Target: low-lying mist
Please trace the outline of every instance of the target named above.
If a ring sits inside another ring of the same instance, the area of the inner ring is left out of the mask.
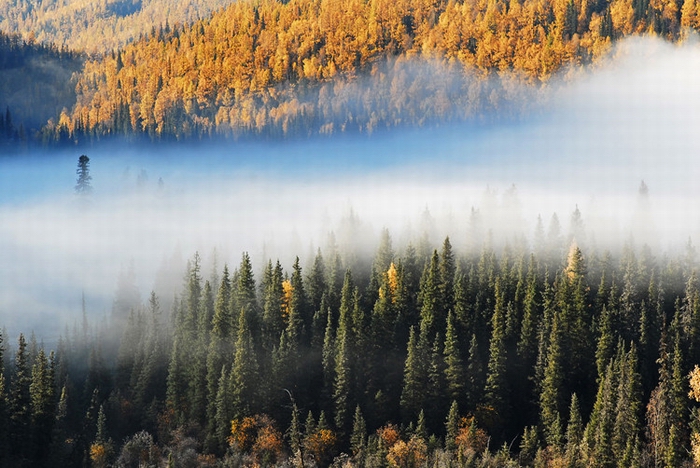
[[[48,344],[80,317],[83,295],[87,314],[95,320],[109,316],[117,289],[133,284],[144,302],[152,289],[162,298],[171,298],[181,287],[186,261],[198,250],[204,261],[203,274],[239,263],[241,252],[249,251],[258,275],[268,258],[278,259],[288,271],[296,255],[307,266],[318,248],[327,248],[332,232],[337,246],[371,256],[385,227],[389,229],[397,249],[426,235],[436,248],[448,234],[458,253],[490,236],[496,246],[523,237],[532,243],[540,218],[545,233],[555,212],[564,236],[569,233],[572,214],[579,209],[586,232],[573,232],[584,249],[615,250],[631,240],[637,247],[647,242],[658,255],[681,248],[700,231],[699,151],[700,47],[692,40],[679,47],[652,39],[636,38],[619,43],[609,59],[583,75],[550,84],[545,106],[538,106],[529,118],[486,125],[456,123],[429,129],[403,129],[366,136],[344,136],[288,142],[255,142],[184,146],[110,146],[0,159],[0,326],[5,325],[11,336],[34,329]],[[93,192],[88,198],[74,194],[77,161],[81,151],[90,157]],[[649,191],[640,194],[642,180]]]

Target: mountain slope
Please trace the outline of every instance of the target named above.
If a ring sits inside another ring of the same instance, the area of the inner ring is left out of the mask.
[[[82,56],[52,47],[23,41],[17,35],[7,35],[0,33],[0,109],[2,113],[0,120],[0,141],[15,142],[28,139],[50,119],[59,114],[63,108],[72,106],[76,98],[73,77],[81,68],[83,61]]]
[[[228,4],[232,0],[15,0],[0,0],[0,31],[20,34],[26,39],[55,44],[59,47],[66,47],[91,53],[99,53],[116,49],[159,26],[167,23],[174,24],[183,24],[207,17],[215,10]]]
[[[348,129],[371,130],[377,127],[421,123],[436,119],[471,116],[488,109],[499,109],[521,95],[519,83],[541,84],[563,66],[587,64],[608,50],[612,41],[630,34],[647,32],[675,40],[682,34],[681,26],[697,27],[698,6],[689,0],[682,8],[672,0],[645,3],[631,0],[509,0],[470,0],[463,2],[440,0],[292,0],[284,4],[275,0],[243,1],[214,14],[211,18],[180,28],[163,28],[112,55],[88,61],[77,86],[77,105],[61,119],[63,125],[46,127],[47,134],[71,134],[75,139],[115,134],[146,134],[154,138],[254,134],[276,135],[322,133]],[[370,81],[364,83],[356,77],[370,75]]]

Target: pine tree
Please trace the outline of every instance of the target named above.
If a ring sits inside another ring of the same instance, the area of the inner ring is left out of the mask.
[[[596,364],[598,372],[598,378],[599,380],[603,378],[607,366],[610,360],[613,356],[613,349],[614,345],[613,341],[612,322],[612,315],[604,305],[599,320],[599,335],[596,353]]]
[[[541,421],[545,431],[548,444],[552,444],[554,440],[558,440],[561,435],[556,433],[556,429],[555,422],[559,420],[561,412],[564,368],[561,342],[562,338],[560,330],[559,314],[555,313],[550,336],[548,349],[546,355],[546,363],[540,396],[540,407]]]
[[[447,326],[444,347],[445,377],[447,382],[447,393],[450,399],[455,402],[463,402],[465,377],[464,374],[464,369],[460,354],[459,345],[452,312],[449,312],[447,320]]]
[[[466,387],[466,395],[469,409],[475,409],[477,405],[481,400],[484,384],[482,358],[476,334],[472,334],[470,342],[469,355],[467,367],[467,374],[468,384]]]
[[[442,305],[445,313],[452,312],[455,308],[454,287],[455,275],[456,271],[455,258],[449,238],[447,236],[444,241],[440,256],[439,271],[440,269],[440,291],[442,299]]]
[[[442,351],[443,350],[441,336],[438,332],[433,343],[428,370],[428,395],[426,404],[422,410],[423,414],[427,409],[427,414],[424,414],[430,433],[435,433],[439,431],[442,425],[444,416],[447,410],[447,405],[448,401],[446,391],[446,370]]]
[[[233,323],[232,312],[230,308],[231,302],[232,286],[227,265],[225,265],[220,285],[218,289],[214,306],[214,315],[212,319],[212,336],[216,337],[220,339],[225,339],[231,336],[231,331]]]
[[[568,424],[566,434],[566,458],[569,466],[576,466],[580,465],[581,457],[581,451],[580,447],[583,437],[583,424],[577,394],[572,394],[570,407]]]
[[[30,393],[31,377],[28,360],[27,343],[23,334],[20,334],[18,341],[18,347],[15,357],[15,365],[14,374],[10,384],[9,407],[9,438],[11,451],[15,456],[22,457],[29,455],[31,436],[30,432],[31,412],[31,397]]]
[[[226,442],[231,429],[231,421],[233,417],[232,386],[230,376],[230,372],[227,372],[226,365],[221,368],[221,372],[217,387],[216,400],[215,427],[215,441],[214,445],[220,450],[227,446]]]
[[[457,401],[453,400],[445,423],[445,429],[446,433],[445,442],[445,448],[449,451],[453,451],[457,448],[456,439],[459,428],[459,410]]]
[[[349,419],[349,413],[351,406],[352,377],[350,364],[352,356],[351,343],[355,340],[352,328],[352,311],[355,306],[355,298],[352,276],[348,269],[342,290],[339,322],[335,342],[336,346],[335,359],[335,377],[333,394],[334,410],[334,422],[339,431],[343,432],[348,429]]]
[[[306,290],[311,308],[314,311],[321,310],[321,300],[323,295],[327,293],[326,275],[324,259],[319,248],[306,281]]]
[[[495,285],[495,307],[492,319],[492,332],[489,345],[489,357],[485,390],[485,402],[494,411],[495,417],[498,422],[495,426],[500,426],[509,411],[509,404],[506,368],[507,357],[505,343],[505,318],[504,301],[500,278],[497,278]]]
[[[0,466],[3,464],[9,450],[8,429],[8,400],[7,389],[5,381],[5,369],[4,354],[5,350],[4,339],[4,332],[0,328]]]
[[[439,257],[437,251],[435,250],[428,265],[425,268],[421,280],[419,294],[419,301],[421,305],[420,312],[421,323],[420,324],[421,334],[432,340],[432,337],[440,330],[444,330],[444,319],[442,316],[442,300],[440,292],[441,284],[440,280]]]
[[[54,356],[52,352],[51,358],[52,364],[47,358],[42,347],[39,351],[32,369],[31,382],[29,388],[31,407],[31,421],[34,458],[39,464],[43,464],[48,454],[55,417],[55,388],[53,365]]]
[[[600,380],[596,399],[590,419],[584,433],[584,440],[589,464],[601,467],[612,467],[615,457],[612,444],[615,414],[616,390],[618,383],[617,369],[620,363],[611,360],[606,368],[604,378]]]
[[[350,440],[350,444],[353,455],[356,456],[365,450],[367,442],[367,435],[366,424],[359,405],[357,405],[355,411],[353,419],[353,428]]]
[[[404,370],[404,381],[400,404],[401,404],[401,410],[404,421],[412,421],[417,416],[425,401],[426,396],[427,378],[427,361],[428,357],[424,352],[425,346],[421,344],[415,332],[415,327],[411,327],[409,335],[408,347]]]
[[[239,419],[254,414],[257,407],[258,373],[258,364],[252,334],[252,312],[244,306],[240,312],[238,327],[238,337],[235,348],[236,349],[231,373],[232,391],[233,416]]]
[[[90,161],[89,157],[85,155],[80,155],[78,162],[78,168],[76,172],[78,177],[76,183],[75,190],[78,195],[88,195],[92,192],[92,188],[91,183],[92,178],[89,171],[89,165]]]

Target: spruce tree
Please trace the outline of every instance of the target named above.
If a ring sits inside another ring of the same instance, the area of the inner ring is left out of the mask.
[[[232,383],[231,389],[233,393],[231,396],[233,417],[240,419],[253,414],[257,408],[258,384],[258,362],[252,336],[252,312],[244,306],[240,312],[238,327],[238,337],[235,348],[235,354],[230,379]]]
[[[414,327],[410,328],[407,355],[404,368],[404,380],[400,403],[403,420],[409,422],[416,418],[425,401],[426,396],[427,378],[427,361],[429,357],[425,353],[425,347],[420,344]]]
[[[583,438],[583,425],[578,398],[575,392],[572,396],[570,406],[569,417],[566,434],[566,458],[569,466],[580,466],[581,462],[581,450],[580,446]]]
[[[359,454],[364,451],[367,444],[367,433],[366,424],[359,405],[357,405],[355,411],[353,419],[353,427],[350,439],[350,445],[353,455],[357,456]]]
[[[31,417],[33,452],[34,458],[38,464],[43,464],[47,455],[51,440],[55,415],[55,385],[52,365],[47,358],[42,347],[39,351],[32,369],[31,382],[29,388],[31,407]],[[53,352],[50,360],[53,361]]]
[[[452,248],[449,237],[445,237],[440,255],[440,261],[439,265],[440,275],[440,291],[442,299],[442,306],[445,313],[455,310],[454,284],[456,269],[455,257]]]
[[[487,372],[485,391],[485,401],[488,406],[493,409],[498,428],[500,423],[504,422],[509,410],[508,382],[506,373],[507,369],[506,365],[507,361],[505,337],[505,318],[504,301],[500,278],[497,277],[495,287],[495,309],[492,318],[492,332],[489,345],[489,358]]]
[[[23,334],[20,334],[18,341],[18,346],[15,358],[14,374],[10,384],[9,407],[9,436],[11,452],[16,456],[21,458],[29,454],[31,436],[30,432],[31,414],[31,397],[30,393],[31,377],[28,360],[27,343]]]
[[[445,448],[449,451],[453,451],[457,448],[456,439],[459,429],[459,410],[457,401],[453,400],[445,422],[445,431],[446,435],[445,440]]]
[[[78,176],[75,187],[75,190],[78,195],[88,195],[92,192],[92,188],[91,183],[92,178],[90,174],[89,167],[90,161],[89,157],[85,155],[81,155],[78,160],[78,167],[76,171],[77,176]]]
[[[548,349],[546,355],[546,363],[540,396],[540,407],[541,421],[544,428],[548,444],[552,444],[553,441],[558,439],[560,435],[556,433],[558,430],[555,423],[559,420],[561,412],[564,368],[564,357],[562,354],[561,335],[559,319],[559,314],[555,313],[550,336]]]
[[[444,349],[445,375],[447,387],[447,393],[451,401],[459,402],[463,402],[465,381],[464,368],[460,353],[458,340],[452,312],[449,312],[447,320],[447,326],[445,338]]]

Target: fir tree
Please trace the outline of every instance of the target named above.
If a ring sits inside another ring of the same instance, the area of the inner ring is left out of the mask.
[[[31,378],[28,359],[27,344],[23,334],[20,334],[18,341],[18,347],[15,357],[15,361],[14,374],[10,385],[9,406],[9,438],[11,451],[15,456],[22,457],[29,455],[29,451],[31,438],[30,430],[31,414],[31,396],[30,392]]]
[[[92,188],[91,183],[92,178],[90,174],[89,167],[90,160],[89,157],[85,155],[81,155],[78,160],[78,167],[76,172],[78,177],[75,186],[75,190],[78,195],[88,195],[92,192]]]
[[[401,409],[404,421],[411,421],[417,416],[425,401],[426,396],[427,378],[427,367],[426,365],[428,357],[425,353],[425,346],[422,346],[415,332],[415,328],[413,326],[410,330],[407,354],[404,370],[404,377],[403,390],[401,396]]]
[[[461,359],[457,334],[453,321],[453,314],[448,312],[447,325],[444,348],[445,375],[447,386],[447,391],[449,398],[453,401],[463,401],[465,378],[463,364]]]
[[[359,405],[357,405],[355,411],[353,419],[353,427],[350,439],[350,445],[353,455],[357,456],[359,454],[364,451],[367,443],[367,433],[366,424]]]

